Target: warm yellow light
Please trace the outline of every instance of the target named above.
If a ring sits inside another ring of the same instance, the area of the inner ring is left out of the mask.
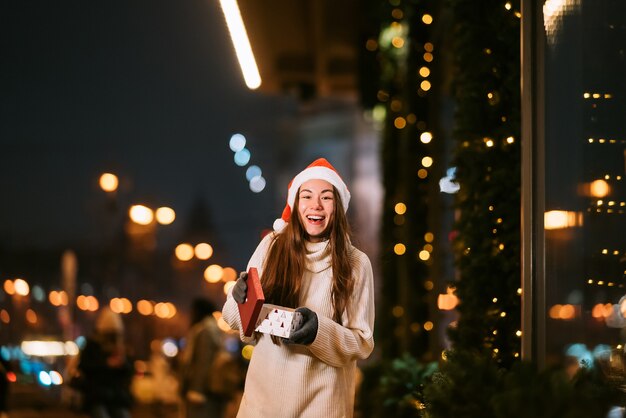
[[[8,312],[4,309],[3,308],[0,312],[0,321],[6,324],[10,323],[10,316]]]
[[[514,143],[515,140],[514,137],[510,136],[506,138],[506,142],[510,144]]]
[[[136,306],[137,310],[140,314],[145,316],[153,314],[154,310],[153,305],[153,303],[147,300],[141,300],[137,302]]]
[[[429,25],[433,22],[433,18],[432,16],[428,14],[424,14],[422,17],[422,22],[427,25]]]
[[[605,180],[599,179],[590,183],[590,192],[591,196],[595,197],[600,198],[606,197],[610,191],[610,186]]]
[[[28,284],[25,280],[18,278],[13,283],[15,291],[15,295],[16,294],[20,296],[26,296],[30,293],[30,288]]]
[[[427,168],[432,166],[433,162],[433,161],[432,157],[428,156],[424,157],[423,157],[421,161],[422,165]]]
[[[368,39],[365,46],[368,51],[372,52],[377,50],[378,48],[378,43],[376,40],[372,39]]]
[[[431,87],[431,85],[430,81],[426,80],[423,80],[420,84],[420,88],[425,91],[429,91]]]
[[[420,169],[417,174],[420,179],[425,179],[428,175],[428,171],[425,169]]]
[[[129,213],[130,219],[134,222],[140,225],[147,225],[151,223],[154,219],[154,215],[153,210],[143,205],[134,205],[130,207]]]
[[[204,272],[204,277],[207,282],[211,283],[215,283],[219,282],[222,278],[223,274],[223,268],[216,264],[214,264],[207,267]]]
[[[222,281],[226,282],[233,281],[237,279],[237,273],[235,269],[231,267],[225,267],[223,270]]]
[[[184,261],[188,261],[192,259],[194,255],[194,247],[187,243],[180,243],[175,249],[175,255],[179,260]]]
[[[123,309],[123,305],[120,298],[114,298],[110,300],[109,305],[110,308],[113,312],[118,313],[122,313]]]
[[[419,75],[423,77],[428,77],[430,74],[430,69],[427,67],[424,66],[419,69]]]
[[[117,190],[119,184],[118,177],[111,173],[105,173],[100,176],[99,180],[99,184],[102,190],[106,192],[113,192]]]
[[[394,245],[394,253],[397,255],[401,255],[405,254],[406,250],[406,249],[405,245],[401,243],[398,243]]]
[[[424,239],[425,241],[430,243],[431,242],[434,240],[434,234],[430,232],[428,232],[424,235]]]
[[[391,43],[395,48],[401,48],[403,47],[405,42],[403,38],[398,36],[396,36],[392,38]]]
[[[406,213],[407,208],[405,204],[401,202],[400,202],[395,205],[394,209],[396,213],[401,215],[405,213]]]
[[[249,344],[243,347],[241,351],[241,354],[244,359],[249,360],[251,359],[254,348],[254,346]]]
[[[205,260],[209,259],[213,254],[213,249],[211,245],[207,243],[199,243],[194,247],[194,251],[195,255],[198,259]]]
[[[516,336],[519,337],[523,336],[522,335],[522,331],[521,330],[517,330],[516,332]]]
[[[35,311],[29,308],[26,312],[26,319],[28,323],[32,324],[36,324],[38,319],[37,315]]]
[[[426,321],[424,324],[424,330],[429,331],[431,331],[434,327],[434,326],[433,322],[429,321]]]
[[[423,56],[424,61],[428,62],[432,62],[433,60],[433,54],[428,52],[426,53],[424,53]]]
[[[568,211],[553,210],[545,213],[544,216],[544,229],[549,230],[561,229],[578,226],[581,226],[583,221],[581,213]]]
[[[236,282],[234,281],[229,281],[225,283],[223,289],[224,294],[228,294],[228,293],[233,286],[234,286]]]
[[[396,119],[395,117],[394,124],[395,128],[400,129],[404,129],[402,128],[406,127],[406,120],[402,117],[397,117]]]
[[[261,84],[261,79],[255,59],[241,14],[236,0],[220,0],[220,4],[226,20],[227,25],[245,82],[248,88],[253,89],[257,89]]]
[[[161,207],[156,210],[155,215],[156,215],[156,219],[159,224],[166,225],[173,223],[176,217],[175,211],[171,208],[167,207]]]
[[[453,310],[457,306],[459,301],[457,296],[454,293],[454,289],[449,287],[446,290],[446,294],[439,294],[437,303],[439,310]]]
[[[168,319],[172,318],[176,315],[177,311],[175,307],[172,303],[168,302],[158,302],[154,307],[154,312],[157,317],[164,319]]]
[[[12,280],[8,279],[4,281],[4,288],[5,292],[9,295],[14,295],[15,293],[15,288],[14,283]]]
[[[392,315],[397,318],[399,318],[403,316],[404,314],[404,308],[401,306],[397,305],[392,308]]]
[[[420,141],[423,143],[430,143],[433,138],[432,133],[430,132],[423,132],[420,136]]]
[[[433,52],[434,48],[434,45],[432,43],[428,42],[424,44],[424,47],[425,51],[429,52]]]
[[[423,261],[427,261],[430,257],[430,252],[426,251],[427,250],[423,250],[419,252],[419,259]]]

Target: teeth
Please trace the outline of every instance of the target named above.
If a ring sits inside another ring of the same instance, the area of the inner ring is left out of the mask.
[[[307,218],[311,220],[321,220],[325,218],[321,216],[320,216],[308,216]]]

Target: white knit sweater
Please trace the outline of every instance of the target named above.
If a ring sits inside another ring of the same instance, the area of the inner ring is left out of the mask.
[[[237,418],[348,418],[353,416],[355,392],[356,360],[367,358],[373,350],[374,304],[373,274],[370,261],[366,255],[354,247],[350,249],[355,286],[349,305],[349,311],[344,312],[341,325],[332,320],[333,313],[331,296],[332,272],[329,255],[326,250],[327,242],[307,243],[307,265],[303,279],[300,306],[305,306],[317,313],[319,327],[316,338],[310,346],[274,344],[268,335],[255,333],[252,338],[246,338],[240,330],[241,341],[256,343],[247,373],[243,397]],[[257,268],[262,282],[262,266],[272,239],[270,233],[260,243],[250,260],[248,266]],[[223,318],[234,329],[242,330],[236,302],[229,293],[223,309]]]

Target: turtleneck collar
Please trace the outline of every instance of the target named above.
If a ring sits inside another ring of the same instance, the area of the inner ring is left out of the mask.
[[[306,269],[314,273],[318,273],[329,268],[331,265],[331,255],[328,247],[329,241],[325,240],[320,242],[314,242],[306,241]]]

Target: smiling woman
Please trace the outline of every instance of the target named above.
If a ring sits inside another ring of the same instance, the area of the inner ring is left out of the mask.
[[[253,333],[251,337],[244,336],[237,304],[243,302],[247,293],[247,275],[242,273],[229,294],[223,309],[223,318],[232,329],[238,329],[243,341],[255,340],[254,353],[251,359],[238,417],[314,416],[335,417],[353,417],[354,408],[356,361],[367,358],[373,350],[374,304],[373,274],[369,258],[351,244],[349,227],[346,214],[350,199],[350,191],[330,162],[322,158],[315,161],[296,176],[288,186],[287,203],[280,218],[274,222],[274,231],[263,239],[249,261],[248,268],[257,268],[266,303],[292,308],[301,315],[302,320],[291,332],[287,339],[260,333]]]

